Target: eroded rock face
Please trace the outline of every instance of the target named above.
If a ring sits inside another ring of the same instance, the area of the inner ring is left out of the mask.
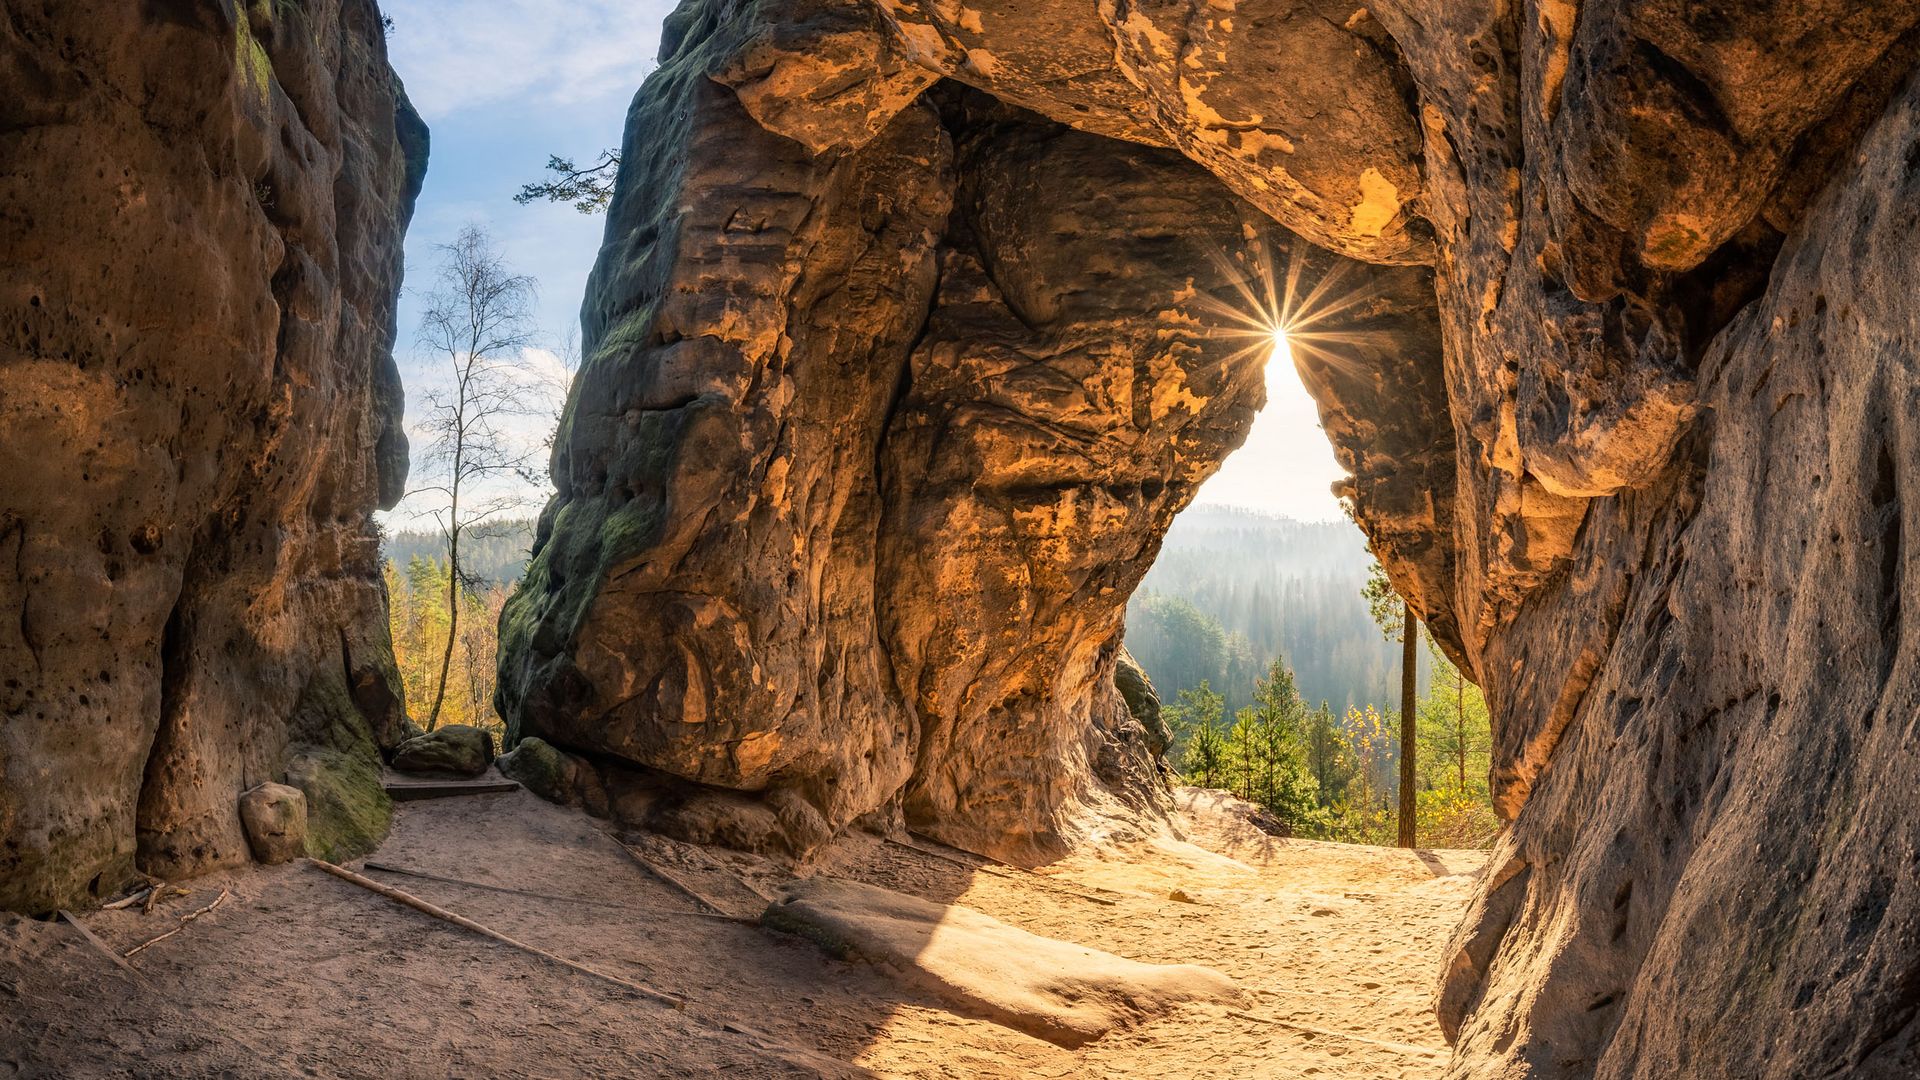
[[[898,796],[908,819],[966,846],[1032,858],[1059,844],[1088,792],[1143,790],[1105,719],[1121,604],[1183,498],[1242,434],[1259,361],[1233,361],[1212,296],[1248,264],[1217,265],[1194,248],[1270,242],[1303,277],[1353,299],[1300,363],[1351,482],[1346,494],[1399,589],[1486,691],[1496,717],[1496,807],[1511,823],[1439,995],[1460,1075],[1911,1075],[1920,975],[1913,650],[1904,633],[1915,338],[1916,8],[1911,3],[1385,2],[1361,8],[1256,0],[1117,3],[695,0],[673,18],[661,73],[642,91],[587,321],[593,351],[566,432],[534,580],[510,613],[502,701],[522,729],[597,752],[767,813],[764,832],[799,845]],[[1296,247],[1261,216],[1323,249]]]
[[[858,6],[763,12],[692,5],[674,17],[660,72],[635,104],[632,153],[585,310],[590,353],[555,455],[556,487],[528,579],[503,620],[502,711],[520,734],[645,768],[663,792],[613,799],[624,815],[692,835],[805,852],[848,823],[873,814],[1012,861],[1038,861],[1063,851],[1087,806],[1151,806],[1162,794],[1150,736],[1112,686],[1124,601],[1149,564],[1167,524],[1245,431],[1261,399],[1265,336],[1230,315],[1251,251],[1291,246],[1293,238],[1176,152],[1071,129],[953,83],[930,90]],[[873,65],[874,75],[810,107],[802,76],[840,62]],[[725,83],[776,80],[778,96]],[[1424,270],[1392,271],[1424,287]]]
[[[1912,304],[1920,267],[1908,234],[1920,210],[1912,147],[1920,144],[1920,87],[1908,80],[1787,237],[1765,290],[1706,346],[1693,381],[1699,415],[1664,468],[1644,486],[1591,504],[1563,576],[1523,602],[1520,617],[1483,652],[1482,675],[1511,695],[1499,735],[1514,825],[1495,852],[1496,872],[1461,935],[1440,996],[1442,1021],[1459,1032],[1460,1065],[1506,1062],[1543,1076],[1905,1076],[1920,1068],[1915,1012],[1920,976],[1920,857],[1912,792],[1920,789],[1914,727],[1920,679],[1903,616],[1913,568],[1903,492],[1919,476],[1910,428],[1920,334]],[[1516,664],[1523,677],[1493,678],[1495,658]],[[1538,706],[1559,680],[1557,712]],[[1591,618],[1579,634],[1548,627]],[[1559,667],[1576,642],[1584,660]]]
[[[399,498],[406,470],[400,387],[390,354],[402,235],[425,164],[425,135],[387,65],[378,11],[368,0],[232,3],[67,1],[8,5],[0,35],[0,481],[0,907],[39,911],[111,893],[139,869],[179,877],[249,857],[237,803],[243,790],[290,775],[303,778],[315,837],[366,841],[385,832],[376,745],[395,741],[404,718],[391,656],[371,509]]]

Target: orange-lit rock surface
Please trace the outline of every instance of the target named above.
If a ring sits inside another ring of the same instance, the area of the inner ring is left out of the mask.
[[[1354,299],[1300,366],[1351,481],[1354,512],[1401,591],[1485,688],[1496,717],[1495,802],[1511,826],[1452,951],[1438,1001],[1461,1075],[1906,1075],[1914,1070],[1920,926],[1913,650],[1902,628],[1911,575],[1902,495],[1920,460],[1906,431],[1915,393],[1915,9],[1911,4],[1565,3],[963,3],[686,3],[632,115],[618,197],[587,306],[589,357],[562,441],[535,571],[506,618],[503,707],[518,729],[594,755],[624,777],[614,812],[710,838],[801,848],[869,813],[1012,859],[1050,855],[1089,807],[1154,806],[1152,764],[1108,686],[1123,602],[1174,511],[1243,434],[1259,378],[1217,307],[1258,247]]]

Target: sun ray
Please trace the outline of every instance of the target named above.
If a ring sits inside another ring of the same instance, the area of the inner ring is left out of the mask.
[[[1257,235],[1238,251],[1211,248],[1205,254],[1219,273],[1220,285],[1196,293],[1189,303],[1226,325],[1213,328],[1214,336],[1248,339],[1252,344],[1236,349],[1223,363],[1238,363],[1263,350],[1268,365],[1282,356],[1295,363],[1306,359],[1350,373],[1361,369],[1352,352],[1377,347],[1383,340],[1381,332],[1328,326],[1376,298],[1370,282],[1353,280],[1358,268],[1344,260],[1329,260],[1324,272],[1309,280],[1309,272],[1322,261],[1297,240],[1282,248]]]

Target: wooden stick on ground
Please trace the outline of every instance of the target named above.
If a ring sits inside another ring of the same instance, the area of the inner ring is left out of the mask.
[[[174,898],[191,896],[191,889],[154,879],[146,894],[142,910],[143,915],[152,915],[159,903]]]
[[[698,904],[715,913],[734,919],[751,922],[729,912],[720,905],[702,894],[617,837],[608,834],[610,839],[634,861],[657,879],[680,892]]]
[[[1029,883],[1089,902],[1109,906],[1117,906],[1117,901],[1083,892],[1078,888],[1054,881],[1033,872],[1005,869],[987,862],[976,863],[926,848],[914,843],[901,841],[890,837],[882,837],[886,842],[969,870]]]
[[[1045,882],[1052,879],[1033,869],[1013,865],[993,857],[955,848],[932,837],[907,830],[910,841],[919,841],[932,847],[924,848],[914,843],[915,848],[935,854],[930,848],[944,848],[966,858],[959,860],[965,864],[969,859],[977,861],[968,865],[989,865],[1001,868],[1017,876],[1035,877]],[[1098,886],[1075,883],[1075,888],[1126,898],[1128,894]]]
[[[757,921],[738,916],[702,911],[663,911],[647,907],[588,898],[536,892],[478,882],[380,863],[368,862],[363,865],[367,869],[511,895],[600,907],[624,912],[681,917],[694,917],[757,925]]]
[[[220,895],[208,905],[181,917],[178,926],[138,945],[122,954],[125,958],[129,959],[159,942],[179,934],[192,922],[218,908],[230,895],[228,889],[222,888]],[[156,887],[157,896],[160,887]]]
[[[523,942],[414,896],[323,860],[307,859],[312,865],[332,875],[420,912],[586,975],[605,981],[676,1009],[684,1007],[683,999],[598,970]]]
[[[1229,1015],[1320,1036],[1326,1036],[1396,1051],[1405,1054],[1444,1057],[1449,1055],[1444,1051],[1408,1044],[1379,1040],[1336,1030],[1235,1010],[1229,1010]]]
[[[733,871],[729,868],[723,866],[719,868],[732,877],[749,892],[763,901],[770,904],[775,902],[775,898],[758,887],[744,876]]]
[[[156,886],[150,885],[145,885],[138,888],[127,896],[115,901],[101,905],[101,910],[122,910],[143,902],[153,891]]]
[[[1430,998],[1368,993],[1364,996],[1320,991],[1256,988],[1251,992],[1263,996],[1308,998],[1317,1001],[1332,999],[1374,1004],[1385,1003],[1401,1004],[1421,1008],[1430,1004]]]
[[[125,972],[136,982],[142,982],[137,971],[120,955],[111,949],[71,913],[64,909],[59,909],[58,915],[77,930],[87,942]]]

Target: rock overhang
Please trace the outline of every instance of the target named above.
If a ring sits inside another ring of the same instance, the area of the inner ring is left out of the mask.
[[[841,415],[818,426],[856,444],[884,511],[806,532],[875,584],[871,684],[909,708],[874,790],[905,779],[896,812],[965,846],[1034,856],[1068,840],[1058,829],[1114,730],[1099,721],[1117,601],[1062,602],[1090,581],[1124,600],[1128,570],[1150,559],[1172,499],[1109,535],[1068,529],[1127,503],[1134,478],[1093,486],[1092,474],[1125,472],[1071,437],[1032,447],[1034,408],[1069,409],[1103,379],[1064,352],[1024,353],[1062,314],[1073,267],[1018,249],[1059,223],[1074,176],[1042,164],[1051,182],[1028,192],[1004,169],[1019,140],[1103,139],[1102,161],[1130,158],[1190,177],[1314,245],[1301,258],[1371,278],[1390,345],[1301,368],[1351,482],[1345,490],[1396,586],[1488,695],[1496,717],[1495,800],[1512,825],[1447,976],[1441,1006],[1467,1071],[1499,1060],[1537,1075],[1624,1075],[1682,1053],[1666,1010],[1705,1031],[1692,1050],[1737,1073],[1758,1054],[1723,1023],[1737,995],[1659,936],[1663,916],[1715,934],[1691,872],[1765,896],[1779,886],[1692,853],[1705,823],[1750,839],[1734,798],[1816,818],[1851,798],[1829,775],[1795,794],[1727,763],[1760,732],[1817,724],[1808,700],[1852,693],[1852,675],[1810,698],[1785,686],[1812,656],[1793,614],[1831,607],[1778,563],[1805,537],[1786,524],[1840,512],[1830,535],[1877,554],[1834,572],[1897,634],[1903,451],[1818,462],[1823,426],[1846,422],[1833,388],[1907,376],[1821,357],[1906,325],[1885,303],[1907,265],[1871,233],[1906,189],[1876,173],[1908,123],[1916,12],[1898,2],[1808,7],[1650,2],[1490,4],[1132,3],[1100,4],[823,2],[780,5],[689,3],[674,18],[662,77],[637,99],[637,111],[697,100],[667,125],[636,123],[628,150],[720,144],[830,191],[855,181],[820,177],[927,120],[929,94],[946,137],[924,160],[954,177],[920,226],[873,241],[912,265],[910,305],[932,312],[871,392],[885,423],[849,432]],[[734,545],[756,528],[752,511],[676,526],[676,514],[715,497],[663,491],[633,565],[674,566],[703,544]],[[1874,910],[1874,927],[1899,926],[1869,848],[1828,834],[1794,848],[1855,869],[1828,884],[1827,903]],[[643,263],[657,285],[701,256],[635,262],[638,219],[611,229],[588,324]],[[1807,497],[1771,529],[1714,492],[1721,483],[1772,506],[1751,470],[1760,458]],[[800,588],[792,625],[747,631],[715,656],[756,656],[763,643],[808,641],[834,607]],[[718,426],[694,445],[702,459],[804,440],[785,402],[768,434]],[[1231,424],[1146,461],[1174,488],[1236,443]],[[1830,258],[1813,269],[1821,232],[1840,229],[1863,280],[1836,324]],[[647,164],[621,178],[627,211],[663,225],[660,176]],[[1807,350],[1754,371],[1769,331],[1820,318]],[[1852,1064],[1903,1060],[1899,1008],[1888,1006],[1888,1036],[1859,1049]],[[816,303],[804,282],[825,249],[808,246],[775,297]],[[847,650],[799,647],[804,672],[842,678]],[[600,363],[646,368],[645,331],[630,329]],[[976,771],[962,731],[982,732],[1010,764]],[[1898,642],[1861,685],[1901,686]],[[1899,419],[1879,412],[1862,438],[1898,444]],[[770,332],[767,355],[793,360],[805,337]],[[1856,765],[1889,781],[1906,766],[1884,754]],[[929,611],[880,595],[907,581]],[[1107,313],[1149,325],[1166,304]],[[1783,642],[1772,663],[1753,654],[1757,634]],[[779,608],[795,595],[778,586],[749,595]],[[1882,739],[1869,709],[1848,738]],[[1786,1056],[1826,1062],[1811,1036]],[[510,714],[534,716],[518,688],[503,699]],[[769,470],[791,479],[798,459],[772,455]],[[1790,932],[1761,918],[1747,941]],[[590,449],[559,454],[574,475]],[[1721,986],[1689,1003],[1679,986]]]

